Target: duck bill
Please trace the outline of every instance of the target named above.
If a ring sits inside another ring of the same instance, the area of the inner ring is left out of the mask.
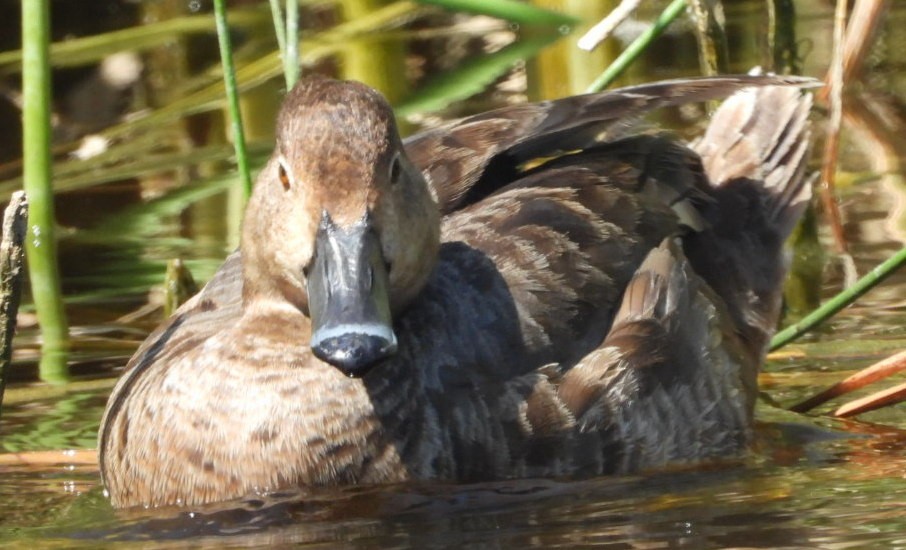
[[[307,277],[309,310],[312,326],[311,349],[316,357],[335,366],[351,377],[363,376],[375,364],[395,353],[398,344],[393,330],[389,301],[388,272],[377,236],[373,229],[368,216],[346,228],[336,226],[325,211],[316,238],[314,260]]]

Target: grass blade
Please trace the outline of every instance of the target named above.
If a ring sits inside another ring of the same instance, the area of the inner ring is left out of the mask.
[[[441,7],[451,11],[460,11],[495,17],[522,24],[539,25],[571,25],[577,23],[577,19],[565,14],[533,6],[529,4],[513,0],[417,0],[421,3]]]
[[[282,10],[280,6],[279,0],[269,0],[269,3],[273,21],[275,33],[280,53],[285,59],[286,53],[286,27]]]
[[[127,50],[138,52],[165,45],[182,35],[210,33],[214,18],[209,15],[193,15],[90,36],[63,40],[50,45],[51,64],[55,67],[68,67],[81,66],[98,62],[113,52]],[[236,10],[231,17],[234,27],[250,30],[262,25],[264,14],[257,10]],[[20,50],[0,52],[0,68],[5,72],[15,72],[21,69],[23,52]]]
[[[215,19],[217,28],[217,32],[224,77],[229,113],[238,168],[243,184],[246,199],[251,195],[252,185],[245,142],[245,138],[239,102],[239,95],[232,55],[232,51],[226,14],[225,0],[214,0]]]
[[[522,40],[509,45],[497,52],[476,58],[431,80],[413,95],[395,107],[395,111],[398,117],[405,117],[412,114],[439,110],[453,102],[470,96],[486,88],[488,84],[508,70],[517,61],[530,57],[543,47],[560,38],[560,34],[547,34],[549,35]]]
[[[656,38],[685,10],[686,4],[685,0],[673,0],[657,19],[652,27],[642,34],[627,47],[613,63],[585,90],[587,93],[598,92],[610,85],[633,61],[639,57],[652,41]]]

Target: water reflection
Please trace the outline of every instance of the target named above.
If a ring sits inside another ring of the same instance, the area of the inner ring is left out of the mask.
[[[31,503],[0,519],[0,536],[35,538],[62,546],[141,542],[143,547],[165,547],[190,541],[193,547],[222,547],[283,544],[312,544],[351,547],[394,547],[475,546],[496,548],[600,545],[613,548],[662,547],[718,548],[731,547],[774,548],[829,546],[862,543],[883,544],[901,542],[903,496],[890,481],[901,478],[906,463],[906,433],[879,427],[873,436],[865,437],[865,427],[852,424],[856,437],[801,423],[772,423],[760,427],[758,450],[744,462],[643,476],[575,480],[528,480],[470,485],[425,484],[390,487],[363,487],[289,492],[199,508],[113,511],[97,486],[96,470],[91,467],[0,467],[0,499],[17,498],[17,492],[29,491]]]
[[[92,494],[85,506],[94,517],[70,516],[71,525],[43,531],[45,536],[91,543],[116,541],[151,542],[164,546],[173,541],[188,540],[200,547],[314,543],[358,547],[394,547],[475,546],[496,548],[600,545],[617,548],[683,547],[698,548],[733,547],[771,548],[817,546],[860,540],[846,526],[857,518],[867,533],[874,521],[879,532],[900,516],[894,514],[901,502],[879,491],[881,484],[859,481],[849,487],[829,490],[827,481],[853,472],[853,464],[838,459],[837,463],[809,464],[805,467],[742,466],[638,478],[610,478],[570,482],[536,480],[476,486],[441,486],[365,488],[312,492],[305,495],[287,494],[248,500],[232,507],[211,507],[196,511],[120,512],[116,521],[99,517],[103,507]],[[893,531],[871,538],[876,543],[898,535]]]

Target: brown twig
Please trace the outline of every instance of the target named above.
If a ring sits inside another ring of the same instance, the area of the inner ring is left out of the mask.
[[[892,405],[906,400],[906,382],[897,386],[880,391],[863,398],[855,400],[845,404],[834,411],[833,416],[838,417],[849,417],[880,408]]]
[[[728,53],[726,35],[724,29],[725,22],[721,3],[701,0],[687,0],[688,11],[693,20],[699,55],[699,63],[703,74],[710,75],[725,73],[727,69]]]
[[[835,179],[839,142],[839,134],[842,122],[844,84],[856,78],[861,74],[866,56],[872,44],[880,22],[888,4],[888,0],[856,0],[850,19],[847,25],[847,0],[838,0],[835,12],[834,37],[834,48],[832,62],[825,80],[827,84],[817,95],[818,102],[828,103],[829,113],[827,135],[822,163],[820,192],[822,205],[833,235],[836,251],[841,254],[846,254],[848,248],[845,238],[839,209],[835,196]]]
[[[842,54],[842,82],[850,82],[861,77],[864,62],[871,47],[874,43],[874,38],[884,14],[889,6],[889,0],[857,0],[854,4],[846,28]],[[816,91],[816,101],[823,103],[828,102],[829,86]]]
[[[850,376],[824,391],[790,408],[794,412],[806,412],[838,396],[851,392],[896,373],[906,369],[906,351],[902,351],[870,366]]]
[[[76,465],[97,467],[98,463],[97,451],[93,449],[71,449],[65,450],[32,451],[28,452],[0,454],[0,465],[7,466],[35,466]]]
[[[844,254],[848,252],[840,214],[835,195],[835,177],[837,165],[839,144],[839,136],[842,120],[844,43],[847,4],[846,0],[837,0],[834,30],[834,48],[832,62],[826,79],[828,92],[829,112],[827,131],[821,171],[820,196],[825,216],[831,228],[837,253]]]
[[[27,201],[24,191],[15,192],[4,214],[2,228],[2,240],[0,240],[0,406],[2,402],[12,350],[12,340],[15,332],[17,315],[21,294],[22,280],[24,276],[23,262],[24,254],[24,242],[27,229]]]
[[[846,15],[845,2],[838,2],[835,23],[835,45],[834,60],[826,79],[828,85],[816,94],[818,102],[829,102],[830,120],[822,174],[822,199],[839,250],[845,250],[833,188],[839,130],[843,115],[848,117],[847,126],[864,130],[873,138],[870,147],[874,149],[871,158],[873,162],[892,162],[895,166],[899,157],[894,137],[899,133],[898,117],[889,115],[881,117],[876,116],[877,105],[864,97],[844,107],[842,103],[842,84],[857,79],[862,73],[865,60],[885,11],[889,5],[889,0],[856,0],[845,34],[845,39],[840,49],[839,33]],[[906,368],[906,352],[902,352],[875,364],[791,408],[795,412],[806,412],[836,397],[860,388]],[[901,385],[845,404],[834,412],[834,416],[849,416],[895,403],[904,399],[906,389]],[[895,170],[886,164],[877,170],[883,173]],[[878,149],[887,154],[877,154]]]

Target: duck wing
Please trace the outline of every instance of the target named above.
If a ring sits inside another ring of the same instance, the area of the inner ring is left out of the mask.
[[[565,374],[557,391],[563,403],[575,416],[578,431],[588,435],[585,445],[610,447],[609,454],[593,447],[581,450],[576,457],[586,470],[628,472],[678,462],[733,456],[749,441],[758,363],[747,353],[735,332],[732,320],[722,301],[694,271],[677,239],[668,238],[649,254],[628,285],[612,327],[602,344]],[[606,458],[617,462],[605,464]]]
[[[711,200],[699,208],[706,227],[666,240],[648,254],[625,289],[620,307],[603,342],[563,376],[558,392],[566,408],[575,415],[578,429],[589,436],[584,443],[597,446],[577,454],[580,460],[599,461],[601,445],[618,449],[619,465],[589,464],[593,471],[628,471],[676,462],[731,455],[743,449],[750,436],[758,372],[778,318],[785,265],[782,246],[810,199],[810,187],[805,176],[811,99],[795,89],[774,87],[742,91],[726,101],[715,115],[704,137],[697,145],[711,189]]]
[[[597,93],[574,96],[550,101],[511,106],[468,117],[412,136],[404,141],[406,151],[415,165],[420,168],[433,188],[442,214],[447,214],[466,205],[474,203],[518,178],[523,164],[536,158],[553,156],[624,136],[638,118],[654,110],[665,107],[724,98],[743,88],[776,85],[814,87],[818,81],[810,78],[786,76],[738,75],[669,80]]]
[[[490,259],[505,282],[510,299],[518,305],[521,333],[532,364],[512,365],[515,371],[501,374],[518,374],[552,361],[568,367],[601,343],[619,306],[621,294],[646,255],[666,237],[680,234],[703,224],[698,210],[708,203],[707,184],[698,156],[683,145],[659,136],[634,136],[560,157],[533,170],[474,205],[467,206],[445,217],[441,237],[446,242],[462,242]]]

